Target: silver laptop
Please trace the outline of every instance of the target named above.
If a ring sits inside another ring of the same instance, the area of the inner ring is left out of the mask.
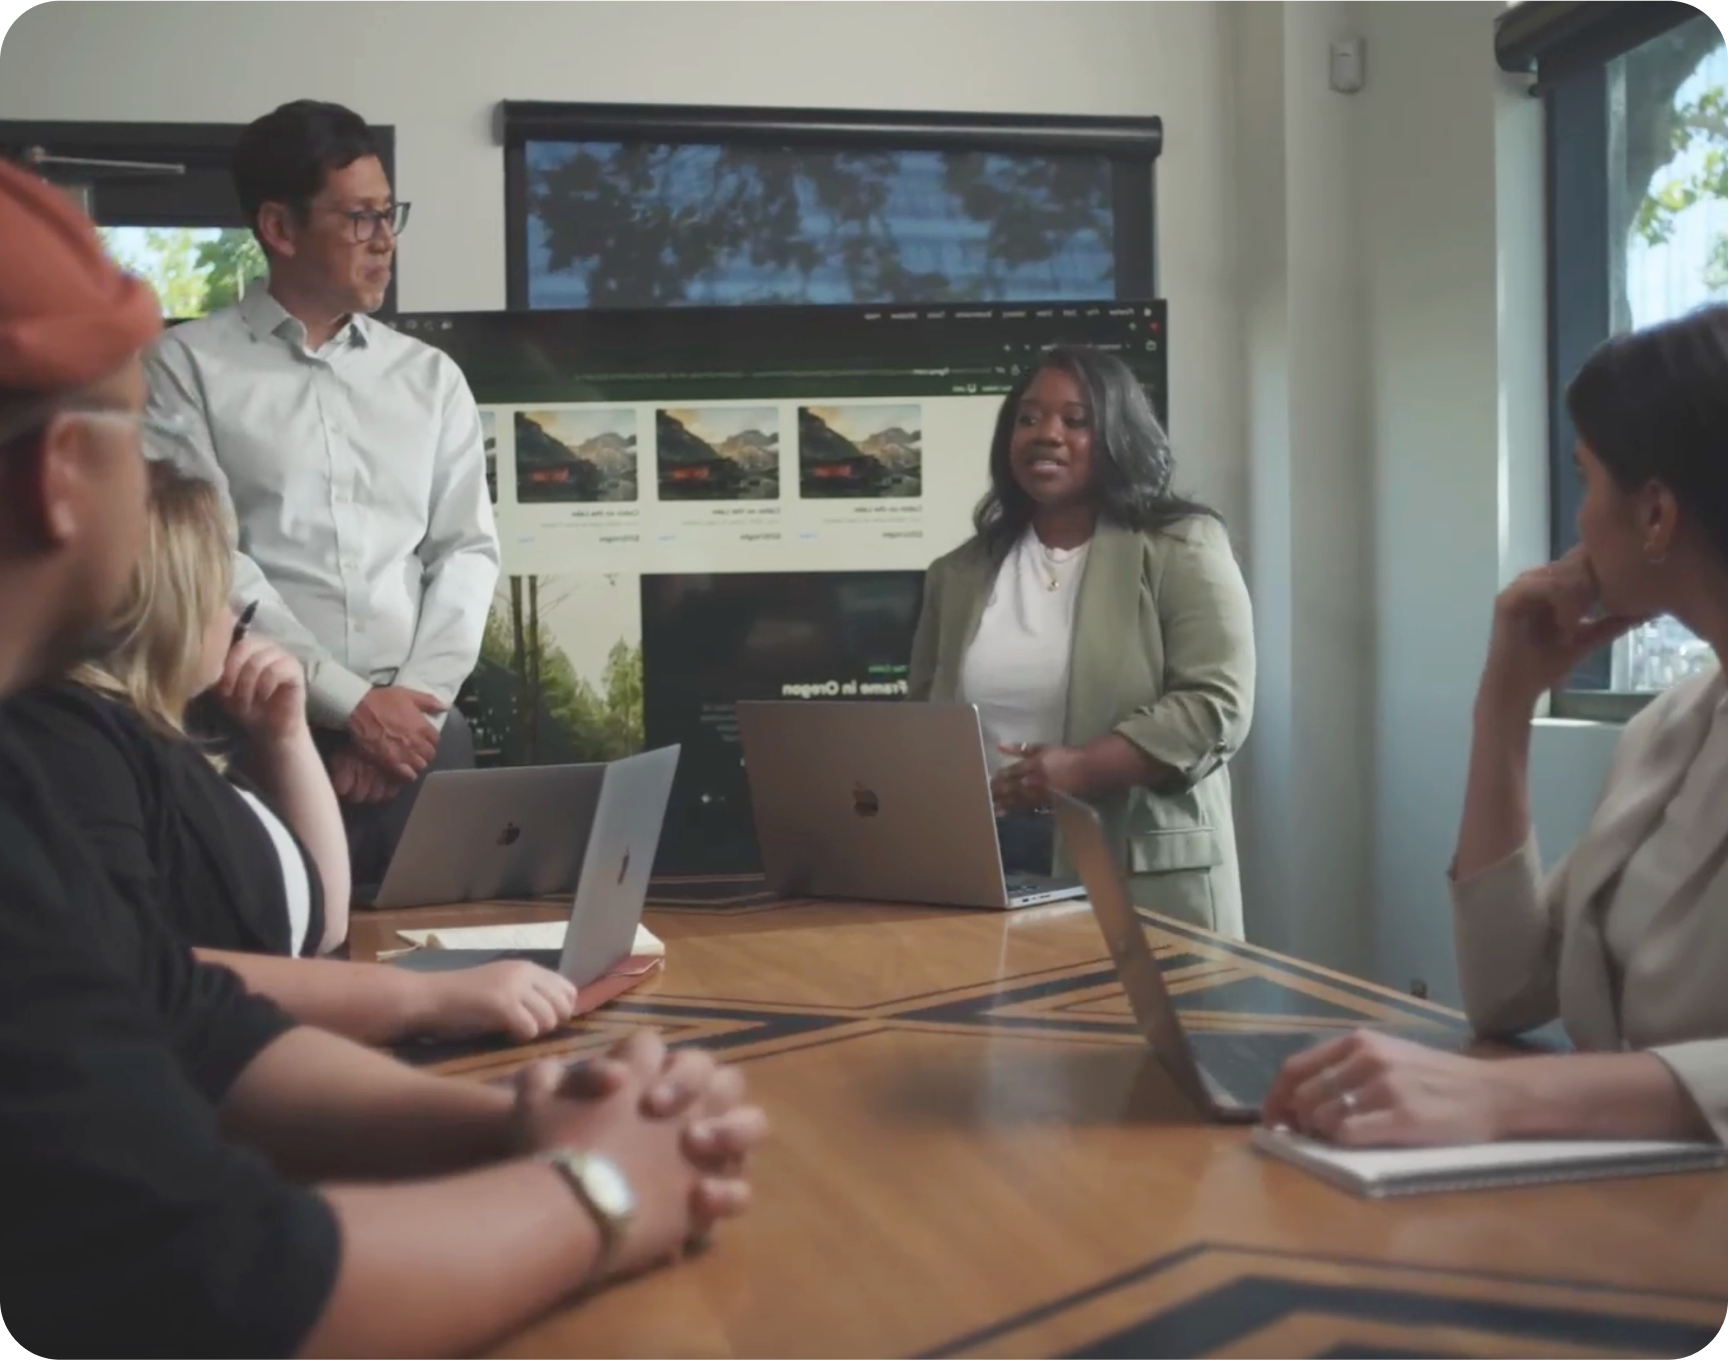
[[[600,978],[629,955],[644,907],[681,749],[674,745],[609,763],[593,821],[558,970],[580,988]]]
[[[395,965],[417,971],[440,971],[465,968],[506,959],[522,959],[555,969],[580,988],[599,980],[629,955],[642,916],[681,748],[670,746],[602,765],[603,777],[561,950],[414,950],[395,959]]]
[[[1187,1031],[1166,984],[1096,810],[1082,802],[1057,794],[1054,812],[1065,847],[1074,861],[1139,1028],[1159,1062],[1188,1097],[1209,1116],[1222,1122],[1255,1121],[1276,1078],[1288,1058],[1344,1031],[1338,1029],[1246,1032]],[[1374,1027],[1438,1047],[1457,1049],[1457,1039],[1445,1033]]]
[[[1009,910],[1084,895],[1080,884],[1041,876],[1005,874],[997,838],[982,725],[973,705],[834,701],[743,701],[735,706],[758,840],[768,884],[778,895]]]
[[[607,766],[598,763],[433,772],[421,787],[381,884],[355,886],[355,904],[380,908],[396,908],[509,898],[544,897],[574,890]]]

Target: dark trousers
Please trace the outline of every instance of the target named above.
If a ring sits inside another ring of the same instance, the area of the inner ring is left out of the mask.
[[[1026,811],[1016,811],[1003,814],[997,818],[997,832],[1005,873],[1047,876],[1052,873],[1054,853],[1054,818],[1048,814]]]
[[[417,778],[386,803],[358,805],[344,802],[340,804],[348,839],[353,881],[359,896],[362,889],[374,889],[380,885],[426,776],[434,771],[473,769],[475,762],[473,738],[467,721],[459,710],[453,707],[447,712],[434,759]],[[315,741],[327,766],[333,754],[351,743],[347,733],[315,728]]]

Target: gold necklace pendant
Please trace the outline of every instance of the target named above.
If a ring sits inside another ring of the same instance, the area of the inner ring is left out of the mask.
[[[1060,587],[1060,578],[1057,570],[1059,563],[1055,555],[1048,547],[1040,541],[1039,545],[1040,553],[1044,561],[1047,578],[1047,591],[1054,594]]]

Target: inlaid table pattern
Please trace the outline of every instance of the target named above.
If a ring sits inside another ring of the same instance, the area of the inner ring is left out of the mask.
[[[507,1356],[1688,1356],[1710,1342],[1728,1313],[1728,1174],[1717,1173],[1364,1201],[1250,1151],[1245,1130],[1206,1124],[1149,1057],[1085,902],[1002,913],[771,900],[748,880],[658,883],[646,923],[668,943],[665,973],[548,1042],[411,1047],[403,1056],[463,1079],[500,1080],[529,1058],[589,1054],[644,1024],[743,1064],[776,1129],[756,1168],[756,1205],[701,1257],[564,1307],[498,1347]],[[1162,918],[1145,918],[1164,973],[1193,1034],[1271,1028],[1345,1032],[1359,1025],[1419,1026],[1465,1039],[1461,1017],[1446,1008]],[[501,903],[355,915],[353,957],[401,947],[396,929],[560,919],[568,904]]]

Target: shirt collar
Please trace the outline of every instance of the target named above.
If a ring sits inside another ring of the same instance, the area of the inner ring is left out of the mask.
[[[302,347],[306,344],[306,332],[304,324],[288,313],[261,281],[245,291],[239,306],[240,314],[255,338],[280,337]],[[370,318],[354,314],[336,335],[362,347],[369,345],[371,338],[367,328],[374,324]]]

